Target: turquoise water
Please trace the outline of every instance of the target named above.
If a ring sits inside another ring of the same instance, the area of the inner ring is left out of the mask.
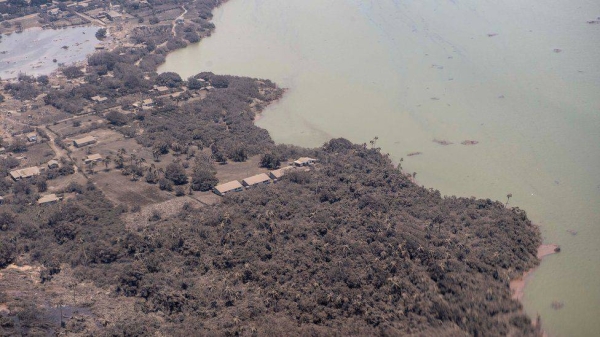
[[[270,79],[289,89],[282,100],[267,109],[257,124],[267,129],[277,142],[318,146],[330,138],[342,136],[363,144],[378,136],[377,144],[397,161],[404,157],[403,166],[407,172],[417,172],[417,180],[427,187],[433,187],[448,195],[488,197],[505,201],[507,193],[514,195],[509,204],[525,209],[533,221],[541,226],[545,242],[561,244],[562,253],[546,258],[526,286],[524,304],[528,314],[541,314],[544,328],[555,336],[597,336],[600,327],[600,217],[600,26],[586,23],[600,16],[600,2],[583,0],[481,1],[470,0],[372,1],[344,0],[231,0],[215,12],[216,33],[201,43],[170,54],[160,71],[175,71],[185,76],[204,71]],[[564,308],[552,310],[551,302],[563,301]],[[434,139],[452,142],[448,147],[435,143]],[[479,141],[478,145],[460,145],[465,140]],[[415,151],[423,154],[406,156]]]

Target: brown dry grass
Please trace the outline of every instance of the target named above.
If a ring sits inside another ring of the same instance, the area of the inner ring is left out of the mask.
[[[234,180],[240,180],[257,174],[264,173],[268,172],[270,170],[259,167],[260,160],[260,156],[254,156],[249,158],[246,162],[234,162],[230,161],[225,165],[216,165],[217,171],[217,177],[220,183],[225,183]]]
[[[55,157],[55,153],[54,152],[47,143],[39,143],[28,147],[26,152],[14,156],[24,156],[28,158],[23,160],[22,159],[20,167],[41,166],[45,165],[47,162]]]
[[[104,172],[99,170],[98,173],[89,176],[90,180],[104,193],[107,198],[117,205],[125,205],[129,207],[138,206],[145,206],[150,204],[163,202],[175,197],[170,193],[159,189],[157,185],[153,185],[149,184],[144,181],[131,181],[131,177],[122,175],[120,171],[112,170],[108,172]]]

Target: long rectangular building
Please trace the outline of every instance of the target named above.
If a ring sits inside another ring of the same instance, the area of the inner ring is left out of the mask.
[[[74,146],[79,148],[85,146],[93,144],[97,142],[96,138],[92,136],[87,136],[82,138],[73,140],[73,144]]]
[[[271,183],[271,178],[265,173],[260,173],[262,174],[255,175],[242,180],[242,185],[246,186],[247,187],[251,187],[256,186],[262,184],[267,184]]]
[[[219,196],[223,196],[228,193],[241,191],[245,188],[236,180],[234,181],[230,181],[230,182],[218,185],[213,188],[213,192]]]

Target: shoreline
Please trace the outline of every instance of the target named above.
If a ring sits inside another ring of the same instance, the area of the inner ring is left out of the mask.
[[[525,287],[528,281],[532,276],[533,272],[539,267],[535,267],[523,273],[523,275],[510,281],[510,285],[511,297],[522,303]],[[558,248],[558,245],[550,244],[543,244],[538,247],[537,258],[541,260],[547,256],[556,253],[555,249]],[[122,41],[115,39],[112,44],[107,46],[107,51],[112,51],[117,48]],[[281,96],[272,101],[269,105],[277,104],[283,97],[287,90],[287,88],[281,88],[283,91]],[[257,111],[255,114],[254,123],[263,118],[263,111]],[[58,69],[56,69],[47,75],[51,76],[56,76]],[[410,178],[416,185],[419,185],[417,181],[414,177]],[[75,62],[75,64],[79,64],[80,62],[87,63],[87,57],[83,61]],[[222,1],[217,7],[219,7],[226,1]],[[66,29],[64,28],[56,28],[53,30]],[[95,27],[92,23],[88,25]],[[169,51],[167,55],[171,53],[173,51]],[[183,49],[187,48],[189,45],[183,48]],[[533,318],[531,322],[535,322]],[[463,144],[466,145],[473,145],[471,144]],[[546,336],[545,332],[543,336]]]
[[[540,267],[538,266],[533,268],[526,271],[519,277],[511,280],[510,283],[511,297],[519,302],[523,303],[524,291],[527,283],[536,269]],[[541,263],[545,257],[558,253],[559,252],[555,250],[560,246],[556,244],[543,244],[538,247],[537,256]]]
[[[526,271],[520,276],[511,280],[509,284],[512,299],[516,300],[523,305],[523,301],[527,284],[532,278],[535,272],[539,267],[539,265]],[[543,244],[538,247],[536,256],[540,261],[540,265],[546,257],[560,252],[560,246],[556,244]],[[535,321],[532,316],[532,325],[539,329],[543,337],[549,337],[548,333],[543,330],[541,322],[539,320],[539,313]],[[523,312],[527,313],[523,307]],[[540,322],[540,326],[538,326],[538,322]]]

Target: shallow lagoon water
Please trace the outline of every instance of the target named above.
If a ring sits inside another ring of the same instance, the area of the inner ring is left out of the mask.
[[[270,79],[289,89],[281,101],[267,109],[257,124],[267,129],[276,141],[316,147],[332,137],[345,137],[355,142],[367,143],[377,135],[377,144],[397,161],[404,157],[403,169],[416,173],[420,184],[438,189],[446,195],[487,197],[505,201],[507,193],[512,193],[511,205],[525,209],[533,221],[541,225],[545,242],[561,244],[562,253],[547,257],[526,285],[524,301],[525,309],[533,318],[539,312],[545,329],[555,336],[596,336],[600,328],[600,207],[600,27],[586,22],[600,16],[600,2],[593,0],[502,1],[482,0],[361,1],[357,0],[231,0],[214,12],[215,34],[201,43],[170,54],[160,71],[175,71],[186,77],[202,71]],[[551,308],[552,301],[562,301],[565,306],[558,311]],[[477,140],[477,145],[467,146],[459,144],[465,140]],[[434,138],[455,143],[447,146],[435,143]],[[412,151],[423,154],[408,157]]]
[[[44,30],[40,28],[25,29],[22,33],[14,33],[10,35],[3,35],[0,41],[0,78],[16,78],[20,72],[35,76],[50,73],[58,68],[58,64],[62,63],[66,65],[84,60],[90,54],[94,52],[96,46],[99,42],[95,36],[98,27],[89,26],[85,27],[76,27],[54,30]],[[67,45],[68,49],[62,47]],[[53,59],[57,60],[56,64]]]

